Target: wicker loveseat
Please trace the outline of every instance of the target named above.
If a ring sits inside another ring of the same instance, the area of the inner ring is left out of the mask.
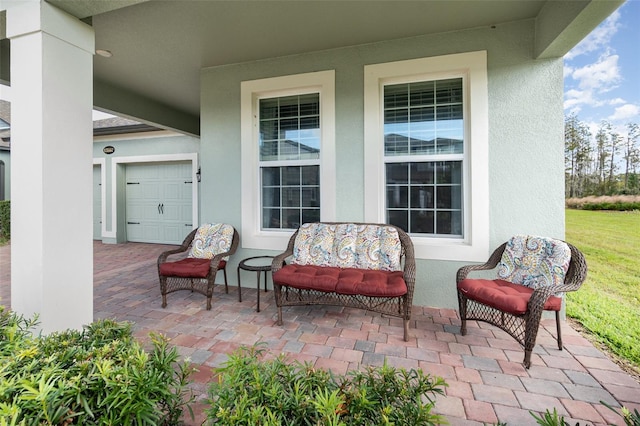
[[[401,318],[404,326],[404,340],[408,341],[408,329],[415,283],[415,261],[413,245],[408,235],[397,227],[384,224],[318,222],[303,224],[291,237],[286,251],[275,257],[272,264],[273,279],[278,317],[278,325],[282,325],[282,307],[300,305],[335,305],[359,308]]]

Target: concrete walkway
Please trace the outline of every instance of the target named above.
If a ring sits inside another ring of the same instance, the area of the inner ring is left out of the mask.
[[[624,420],[599,402],[640,410],[640,384],[567,324],[562,327],[565,350],[559,351],[550,333],[555,327],[553,320],[543,320],[530,370],[523,369],[523,349],[509,336],[489,325],[470,322],[468,336],[460,336],[457,310],[414,306],[410,331],[410,342],[403,342],[401,321],[355,309],[315,306],[284,309],[284,326],[275,325],[276,311],[272,291],[261,294],[261,313],[256,313],[255,273],[242,271],[243,301],[238,303],[235,267],[240,259],[232,259],[228,272],[230,283],[229,295],[224,293],[224,286],[215,287],[212,310],[206,312],[204,296],[186,291],[168,294],[168,308],[162,309],[156,267],[157,255],[171,246],[133,243],[106,245],[96,242],[94,246],[94,317],[133,321],[136,335],[144,340],[150,331],[166,334],[182,355],[198,365],[199,370],[193,378],[193,388],[198,396],[195,420],[186,419],[187,425],[201,425],[205,417],[207,383],[214,377],[213,369],[225,362],[229,353],[242,345],[265,342],[273,353],[285,352],[293,359],[313,362],[317,368],[325,368],[341,374],[364,365],[382,365],[384,361],[393,366],[420,369],[427,373],[443,377],[449,385],[444,396],[437,399],[436,412],[443,414],[452,425],[479,425],[503,422],[516,426],[537,424],[528,411],[543,412],[555,408],[571,424],[624,425]],[[10,307],[10,246],[0,247],[0,304]]]

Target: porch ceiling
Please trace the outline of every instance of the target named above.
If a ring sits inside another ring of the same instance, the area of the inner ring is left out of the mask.
[[[130,109],[132,104],[156,111],[156,117],[181,115],[185,120],[200,120],[200,70],[204,68],[409,37],[494,25],[536,18],[536,47],[533,56],[561,56],[576,44],[621,4],[624,0],[531,0],[509,1],[500,0],[346,1],[177,1],[116,0],[108,1],[84,0],[47,0],[53,5],[89,22],[95,29],[96,49],[106,49],[114,53],[110,59],[96,55],[94,61],[96,107],[153,122],[150,117],[142,117]]]

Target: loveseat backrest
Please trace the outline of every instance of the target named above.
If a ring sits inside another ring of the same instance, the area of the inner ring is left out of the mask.
[[[533,288],[563,285],[571,258],[571,251],[568,245],[563,241],[545,237],[519,234],[513,236],[506,244],[501,260],[498,266],[498,278],[503,280]]]
[[[402,270],[401,259],[403,252],[399,235],[396,227],[374,224],[336,223],[326,223],[316,222],[303,224],[298,230],[293,251],[292,263],[303,265],[308,265],[393,271]]]

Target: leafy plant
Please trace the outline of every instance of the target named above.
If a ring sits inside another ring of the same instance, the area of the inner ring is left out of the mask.
[[[397,369],[386,365],[377,368],[368,367],[363,371],[353,371],[344,376],[334,375],[330,372],[315,368],[308,363],[288,362],[284,354],[269,360],[264,360],[265,350],[256,345],[250,348],[242,347],[230,355],[226,363],[217,370],[218,380],[211,383],[209,389],[210,407],[207,411],[208,424],[235,425],[326,425],[335,426],[358,425],[429,425],[446,423],[443,417],[430,413],[435,404],[433,397],[444,392],[446,384],[442,378],[426,375],[420,370]]]
[[[548,409],[542,416],[537,416],[534,412],[530,411],[530,414],[535,418],[537,423],[542,426],[572,426],[564,418],[563,416],[559,415],[555,407],[552,414]],[[625,407],[621,408],[620,412],[605,402],[603,401],[599,401],[604,405],[622,417],[627,426],[640,426],[640,413],[636,408],[633,413]],[[580,426],[580,423],[576,423],[575,426]]]
[[[10,200],[2,200],[0,203],[0,241],[5,241],[10,239],[11,232],[10,229],[11,222],[10,219],[10,215],[11,207]]]
[[[45,336],[33,336],[31,330],[37,323],[37,319],[26,319],[0,307],[0,425],[68,425],[72,424],[95,425],[178,425],[185,407],[188,408],[194,397],[187,391],[188,379],[193,369],[188,363],[179,363],[177,349],[169,347],[167,339],[157,334],[151,334],[152,348],[148,353],[133,338],[130,324],[101,320],[85,327],[82,331],[70,330]]]

